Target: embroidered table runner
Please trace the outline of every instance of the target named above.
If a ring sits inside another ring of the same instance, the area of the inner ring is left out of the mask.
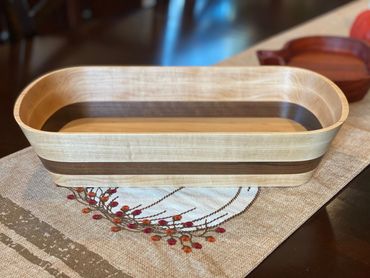
[[[80,189],[56,188],[30,147],[0,160],[0,277],[203,277],[244,277],[313,214],[369,164],[370,158],[370,141],[370,93],[362,102],[350,104],[350,115],[311,181],[304,185],[292,188],[237,188],[220,189],[204,188],[199,189],[181,188],[137,189],[95,188]],[[263,42],[219,65],[258,65],[255,55],[255,49],[280,48],[286,41],[299,36],[314,34],[347,35],[351,23],[357,13],[366,8],[366,1],[357,1]]]

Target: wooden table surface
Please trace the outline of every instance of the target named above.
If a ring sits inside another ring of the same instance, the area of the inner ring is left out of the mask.
[[[154,47],[155,36],[149,40],[145,34],[147,24],[155,29],[154,33],[161,36],[165,42],[168,38],[158,30],[163,22],[160,12],[145,10],[127,19],[114,21],[110,23],[100,24],[93,22],[75,31],[60,34],[34,38],[30,40],[16,43],[0,45],[0,70],[1,74],[0,85],[0,157],[4,156],[28,146],[27,141],[12,118],[13,105],[18,94],[25,84],[40,74],[56,68],[75,65],[98,64],[171,64],[170,56],[174,54],[173,49],[159,60],[152,59],[159,50],[166,50],[164,45]],[[370,277],[370,219],[368,215],[370,208],[370,166],[353,180],[323,208],[316,213],[251,273],[250,277]],[[270,39],[278,47],[287,38],[284,34]],[[324,33],[316,21],[312,21],[310,26],[316,33]],[[337,16],[353,12],[350,4],[342,9]],[[328,22],[336,33],[344,33],[335,22]],[[244,64],[239,54],[231,60],[236,64]],[[188,35],[186,27],[181,34],[184,44]],[[132,26],[144,26],[140,36]],[[233,51],[240,50],[240,40],[234,40],[233,44],[239,44]],[[276,25],[276,21],[283,21],[283,18],[274,18],[271,23]],[[148,17],[154,19],[155,24],[148,23]],[[262,37],[256,35],[254,41]],[[208,39],[202,36],[202,42]],[[258,14],[258,7],[253,11]],[[222,58],[227,58],[227,52]],[[182,61],[179,57],[178,64]],[[186,56],[192,61],[190,56]]]

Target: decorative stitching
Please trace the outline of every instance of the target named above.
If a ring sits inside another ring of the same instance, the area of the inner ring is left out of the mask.
[[[71,192],[67,197],[70,200],[75,200],[85,206],[81,212],[85,214],[92,214],[92,219],[96,220],[105,219],[112,223],[111,232],[127,231],[134,232],[140,232],[151,235],[151,241],[157,241],[166,240],[168,245],[176,245],[178,242],[185,253],[189,253],[196,249],[200,249],[203,247],[199,240],[204,240],[207,242],[212,243],[216,241],[215,234],[223,234],[226,230],[219,226],[247,210],[258,196],[259,189],[254,199],[243,211],[216,225],[212,226],[211,224],[227,215],[228,213],[222,214],[208,222],[207,218],[223,210],[236,200],[243,188],[239,187],[235,195],[224,205],[210,214],[188,222],[181,222],[183,215],[196,209],[195,207],[179,214],[158,218],[153,218],[166,212],[166,210],[146,217],[138,217],[142,211],[154,206],[170,196],[183,189],[182,186],[149,205],[141,208],[142,204],[131,208],[125,205],[121,207],[119,211],[115,212],[111,210],[120,204],[117,202],[118,196],[112,196],[117,193],[117,188],[99,188],[88,187],[66,188]],[[204,219],[204,223],[194,225],[194,222],[198,222]],[[246,190],[250,191],[250,187]]]

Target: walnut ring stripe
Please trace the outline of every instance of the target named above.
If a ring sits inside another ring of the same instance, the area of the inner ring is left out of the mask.
[[[192,117],[273,117],[289,119],[299,123],[308,130],[316,130],[322,128],[321,123],[313,113],[304,107],[295,103],[283,101],[264,101],[260,102],[250,101],[200,101],[196,102],[170,101],[152,101],[148,102],[142,101],[117,102],[105,101],[97,101],[93,102],[81,102],[70,104],[61,108],[49,117],[40,130],[56,132],[69,122],[80,118],[99,117]]]
[[[40,157],[41,161],[47,170],[53,173],[65,175],[181,175],[228,175],[263,174],[295,174],[308,172],[314,170],[318,165],[322,157],[310,160],[304,161],[274,162],[65,162],[53,161]]]

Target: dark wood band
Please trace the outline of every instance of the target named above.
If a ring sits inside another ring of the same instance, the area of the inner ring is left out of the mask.
[[[60,162],[47,160],[40,157],[43,164],[48,171],[58,174],[71,175],[250,175],[254,174],[258,175],[267,174],[296,174],[308,172],[314,170],[319,164],[321,157],[311,160],[305,161],[283,162]]]
[[[128,102],[83,102],[71,104],[63,107],[52,115],[43,125],[42,130],[57,132],[65,125],[71,121],[82,118],[97,117],[275,117],[291,119],[299,123],[308,130],[314,130],[322,128],[321,124],[314,114],[304,107],[294,103],[286,102],[189,102]]]

